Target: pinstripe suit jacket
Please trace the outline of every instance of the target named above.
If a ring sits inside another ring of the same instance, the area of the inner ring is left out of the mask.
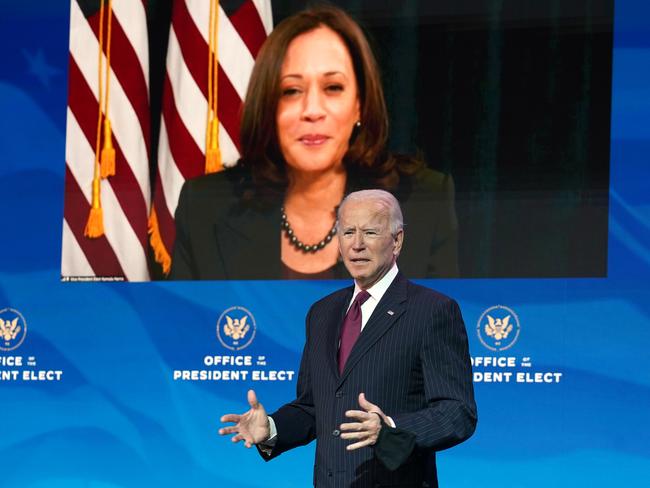
[[[296,399],[272,414],[277,430],[277,438],[270,459],[289,449],[317,439],[314,473],[314,486],[355,488],[383,486],[418,487],[436,487],[435,451],[450,447],[470,437],[474,431],[477,418],[473,392],[467,338],[461,314],[456,302],[436,292],[409,282],[399,273],[377,306],[354,346],[342,374],[337,371],[337,352],[340,330],[353,290],[353,286],[336,292],[313,304],[307,317],[307,336],[299,373]],[[387,470],[368,447],[349,452],[344,448],[351,443],[340,438],[339,425],[347,420],[343,413],[350,409],[358,409],[358,394],[363,391],[369,401],[377,405],[394,420],[398,428],[411,432],[416,435],[416,448],[404,464],[394,471]]]

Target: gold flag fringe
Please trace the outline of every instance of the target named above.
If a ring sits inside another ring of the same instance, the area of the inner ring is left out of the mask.
[[[110,120],[105,117],[104,124],[104,134],[103,147],[101,153],[101,175],[102,179],[115,175],[115,150],[112,143],[112,133]]]
[[[154,259],[161,265],[164,275],[167,276],[171,269],[171,257],[163,242],[161,237],[157,215],[154,208],[152,206],[148,222],[148,227],[149,241],[154,253]]]
[[[206,124],[205,174],[207,174],[219,171],[223,169],[221,154],[219,144],[219,122],[217,112],[218,88],[218,24],[219,4],[218,0],[210,0],[209,39],[208,82],[208,108]]]
[[[92,190],[92,203],[87,222],[84,231],[84,236],[91,238],[96,238],[102,236],[104,233],[103,218],[103,212],[100,201],[100,179],[96,177],[93,179]]]
[[[103,101],[104,117],[104,134],[103,147],[101,153],[101,177],[105,179],[111,176],[115,175],[115,152],[112,141],[112,133],[111,124],[109,116],[110,82],[111,50],[112,16],[112,0],[108,0],[108,15],[107,24],[106,47],[106,60],[105,81],[106,93]]]
[[[107,88],[107,96],[103,97],[103,53],[104,39],[103,30],[104,24],[105,2],[102,0],[100,4],[99,34],[98,53],[98,112],[95,149],[94,168],[92,184],[92,198],[90,211],[84,231],[84,235],[89,238],[97,238],[104,235],[103,212],[101,205],[101,186],[100,151],[102,120],[102,105],[106,104],[106,100],[108,96],[108,85]],[[108,29],[107,49],[110,50],[110,32],[112,1],[108,0],[108,10],[109,8],[107,31]],[[108,84],[110,68],[108,64],[106,71],[106,83]],[[107,64],[110,62],[107,57]]]
[[[206,154],[206,162],[205,173],[207,174],[219,171],[223,168],[218,140],[218,127],[219,121],[215,118],[213,118],[209,125],[209,142]]]

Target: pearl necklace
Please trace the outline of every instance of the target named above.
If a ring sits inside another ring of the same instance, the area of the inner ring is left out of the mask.
[[[299,250],[305,253],[314,253],[323,249],[332,239],[336,235],[338,222],[336,219],[331,229],[325,237],[321,241],[316,244],[310,245],[305,244],[297,238],[287,219],[284,207],[281,207],[281,229],[289,240],[290,244]]]

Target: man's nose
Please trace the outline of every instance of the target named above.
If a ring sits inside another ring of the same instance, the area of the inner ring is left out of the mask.
[[[365,243],[364,239],[363,234],[362,232],[356,232],[354,235],[353,239],[352,244],[353,249],[357,250],[361,250],[365,248]]]
[[[304,100],[303,114],[302,112],[303,119],[310,121],[316,121],[322,118],[325,114],[323,103],[322,93],[316,87],[310,87],[306,92]]]

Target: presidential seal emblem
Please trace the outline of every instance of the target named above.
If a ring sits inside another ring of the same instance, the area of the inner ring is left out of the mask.
[[[234,306],[225,310],[218,319],[216,328],[217,336],[221,344],[228,349],[235,351],[241,350],[249,346],[252,342],[256,334],[256,324],[252,313],[243,307],[238,306]]]
[[[483,312],[477,323],[477,334],[480,341],[487,349],[494,351],[502,351],[511,348],[516,342],[520,333],[520,324],[517,314],[511,309],[502,305],[497,305],[489,308]]]
[[[25,319],[19,311],[11,308],[5,308],[0,311],[0,351],[11,351],[17,349],[23,342],[26,336],[27,330],[27,325]]]

